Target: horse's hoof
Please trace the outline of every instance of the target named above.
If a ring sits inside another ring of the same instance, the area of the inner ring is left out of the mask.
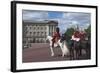
[[[64,57],[64,55],[61,56]]]

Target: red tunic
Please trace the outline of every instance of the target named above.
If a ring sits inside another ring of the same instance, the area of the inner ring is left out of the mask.
[[[80,38],[80,33],[81,32],[77,31],[75,32],[74,33],[74,37],[76,38]]]
[[[57,42],[60,38],[60,33],[56,32],[54,32],[53,35],[53,39],[52,40],[53,42]]]
[[[85,39],[86,35],[86,33],[85,32],[81,32],[80,35],[80,39],[83,40]]]

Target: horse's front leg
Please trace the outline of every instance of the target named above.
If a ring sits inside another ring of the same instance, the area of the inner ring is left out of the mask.
[[[59,45],[62,52],[62,57],[64,57],[65,53],[64,52],[64,48],[63,50],[64,46],[63,47],[64,42],[63,44],[59,42],[58,41],[58,45]]]
[[[65,56],[64,47],[63,43],[61,46],[62,56],[63,58]]]
[[[63,58],[65,54],[64,51],[64,42],[62,42],[61,51],[62,49],[62,56]]]
[[[63,51],[62,53],[62,57],[66,56],[65,55]]]
[[[52,46],[50,46],[51,54],[51,56],[54,56],[54,52]]]

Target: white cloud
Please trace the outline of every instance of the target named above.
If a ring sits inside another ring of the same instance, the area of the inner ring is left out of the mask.
[[[63,17],[62,18],[64,19],[71,20],[73,17],[72,13],[63,13]]]
[[[72,24],[77,25],[80,23],[78,21],[74,21],[73,19]]]
[[[73,24],[77,24],[81,26],[85,26],[85,24],[90,24],[91,14],[89,13],[80,13],[72,12],[68,12],[63,14],[63,19],[67,19],[66,20],[71,22]]]
[[[42,12],[38,11],[32,11],[34,10],[30,11],[32,10],[23,10],[23,20],[28,20],[41,19],[46,19],[48,17],[48,13],[43,11],[44,12],[40,11]]]

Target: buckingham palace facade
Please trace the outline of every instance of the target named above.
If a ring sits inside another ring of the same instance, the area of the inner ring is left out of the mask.
[[[56,21],[46,20],[44,21],[23,21],[23,45],[24,47],[27,46],[32,43],[46,43],[46,39],[47,35],[51,35],[52,37],[54,30],[55,32],[57,25],[58,27],[58,22]]]

